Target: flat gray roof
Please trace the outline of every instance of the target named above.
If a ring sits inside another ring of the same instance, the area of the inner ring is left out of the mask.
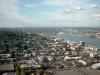
[[[0,71],[8,71],[6,70],[10,71],[14,70],[14,68],[13,64],[6,64],[4,65],[0,65]]]
[[[75,69],[65,70],[55,70],[55,75],[100,75],[100,72],[92,69],[82,68],[76,70]]]
[[[79,73],[73,70],[56,70],[55,73],[55,75],[81,75]]]

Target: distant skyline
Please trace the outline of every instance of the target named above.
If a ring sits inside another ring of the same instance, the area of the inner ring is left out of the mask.
[[[0,0],[0,27],[100,27],[100,0]]]

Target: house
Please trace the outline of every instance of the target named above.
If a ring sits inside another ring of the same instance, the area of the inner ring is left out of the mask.
[[[14,65],[12,64],[3,64],[5,65],[0,65],[0,71],[14,71]]]
[[[37,68],[41,66],[36,62],[36,61],[32,59],[33,60],[23,60],[19,62],[20,66],[20,68],[30,68],[28,67]]]
[[[7,58],[11,57],[11,54],[0,54],[0,57],[3,58]]]
[[[93,64],[92,63],[92,61],[90,60],[84,60],[80,59],[79,62],[80,63],[84,66],[89,65]]]
[[[73,59],[71,57],[67,56],[65,56],[64,59],[64,61],[67,61]]]
[[[100,71],[100,63],[95,63],[97,64],[93,64],[91,67],[94,69],[98,70],[99,69]]]

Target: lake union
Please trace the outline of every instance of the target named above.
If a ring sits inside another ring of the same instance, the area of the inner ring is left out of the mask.
[[[67,40],[73,42],[78,42],[83,41],[87,44],[86,45],[90,46],[88,45],[95,47],[100,48],[100,39],[87,37],[85,36],[79,36],[72,34],[71,34],[67,32],[63,32],[63,33],[59,35],[56,35],[53,37],[57,38],[61,38],[65,40],[66,41]]]

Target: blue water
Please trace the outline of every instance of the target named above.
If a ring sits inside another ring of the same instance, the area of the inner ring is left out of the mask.
[[[86,44],[87,45],[93,46],[99,48],[100,48],[100,39],[93,38],[85,37],[86,36],[82,37],[75,35],[65,32],[64,33],[60,35],[57,35],[54,37],[59,38],[64,38],[62,39],[74,42],[77,42],[84,41]]]

